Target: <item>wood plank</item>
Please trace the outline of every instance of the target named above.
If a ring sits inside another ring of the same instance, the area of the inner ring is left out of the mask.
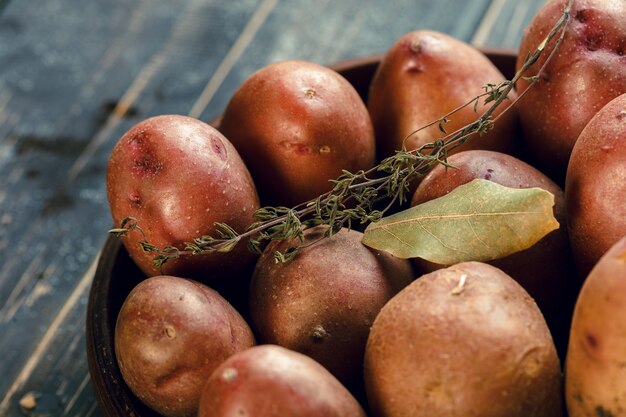
[[[82,277],[34,349],[18,375],[7,390],[4,398],[0,403],[0,416],[15,414],[21,410],[21,401],[30,395],[38,405],[31,411],[41,415],[69,415],[77,407],[85,407],[85,403],[93,403],[95,399],[86,367],[85,333],[84,328],[87,299],[92,278],[96,268],[97,260],[95,258],[90,267]]]
[[[496,14],[488,19],[483,19],[481,30],[478,31],[472,41],[476,46],[500,46],[518,49],[524,28],[530,21],[539,9],[545,2],[545,0],[528,0],[524,1],[508,0],[493,0],[493,9],[498,9]]]

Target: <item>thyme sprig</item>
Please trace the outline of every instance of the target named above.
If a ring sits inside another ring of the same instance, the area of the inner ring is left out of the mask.
[[[295,207],[262,207],[254,213],[255,222],[241,234],[223,222],[216,224],[215,236],[204,235],[185,244],[184,250],[171,246],[160,248],[149,243],[145,233],[133,217],[123,219],[119,228],[111,229],[110,233],[122,237],[135,230],[143,236],[140,245],[145,252],[155,252],[154,265],[160,268],[168,261],[184,256],[215,252],[228,252],[244,239],[250,251],[260,254],[265,244],[270,241],[294,239],[301,242],[283,252],[273,253],[278,262],[288,262],[293,259],[301,248],[305,246],[304,230],[319,225],[328,225],[320,239],[329,237],[344,227],[351,228],[354,222],[364,224],[379,220],[397,203],[401,204],[407,201],[411,181],[428,173],[433,166],[440,164],[450,167],[447,158],[451,151],[465,143],[474,134],[482,135],[492,129],[496,121],[525,94],[520,95],[495,118],[493,114],[509,96],[518,81],[523,77],[532,87],[562,42],[574,0],[569,0],[560,18],[540,45],[531,53],[526,56],[522,66],[512,79],[496,84],[488,84],[483,87],[485,91],[436,120],[410,133],[405,140],[420,131],[432,126],[437,125],[444,136],[410,151],[404,147],[372,168],[354,173],[345,170],[338,178],[330,181],[333,187],[330,191]],[[490,107],[474,121],[452,132],[447,132],[445,127],[456,113],[472,104],[476,113],[481,100],[484,105],[491,103]],[[537,73],[529,77],[524,75],[537,61],[547,46],[553,42],[555,46]],[[389,200],[383,209],[378,209],[380,203]]]

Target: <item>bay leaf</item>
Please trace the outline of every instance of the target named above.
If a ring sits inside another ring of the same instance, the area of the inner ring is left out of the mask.
[[[486,261],[496,259],[528,248],[559,226],[553,214],[554,196],[549,192],[540,188],[519,189],[506,187],[484,179],[477,179],[458,187],[446,195],[384,218],[368,226],[362,240],[364,244],[375,249],[385,251],[401,258],[419,257],[435,263],[447,265],[465,261]]]

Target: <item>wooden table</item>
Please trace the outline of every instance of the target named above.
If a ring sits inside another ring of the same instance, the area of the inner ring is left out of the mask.
[[[384,52],[402,33],[423,28],[445,32],[478,46],[517,47],[522,30],[544,0],[133,0],[58,0],[34,1],[0,0],[0,395],[0,416],[100,416],[87,369],[84,326],[87,298],[99,251],[112,224],[105,195],[105,173],[108,157],[118,138],[132,125],[149,116],[169,113],[188,114],[208,121],[219,114],[240,82],[254,71],[271,62],[286,59],[301,59],[327,64],[347,58]],[[20,410],[20,400],[36,399],[35,410]]]

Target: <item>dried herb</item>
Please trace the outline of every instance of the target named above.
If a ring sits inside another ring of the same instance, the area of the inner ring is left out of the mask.
[[[438,264],[449,265],[468,260],[487,261],[499,258],[528,248],[559,226],[553,214],[554,195],[540,188],[519,189],[506,187],[484,179],[476,179],[466,184],[461,185],[445,196],[429,201],[385,218],[368,226],[363,237],[363,243],[373,248],[387,251],[400,258],[421,258]]]

